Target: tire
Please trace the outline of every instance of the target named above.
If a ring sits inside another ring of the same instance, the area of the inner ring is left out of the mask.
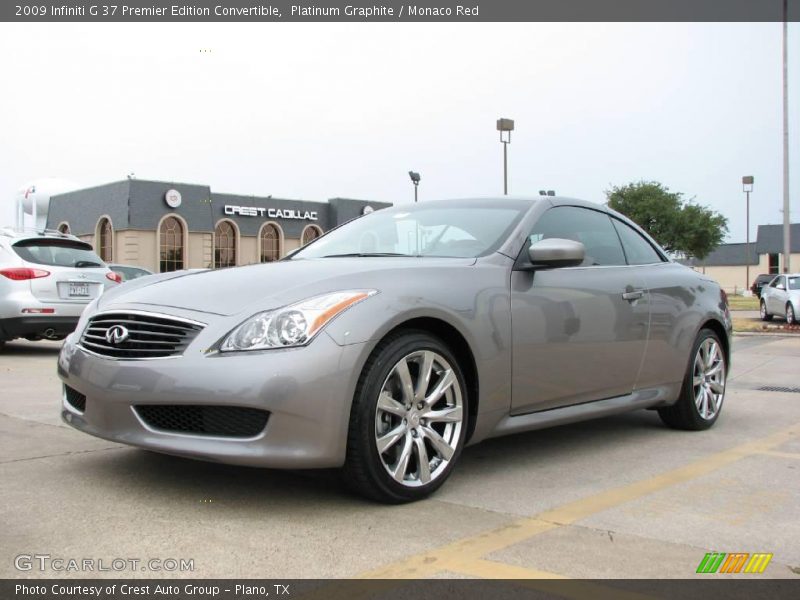
[[[343,473],[345,481],[352,490],[371,499],[387,503],[403,503],[422,499],[437,490],[449,476],[458,460],[464,445],[467,427],[468,397],[464,376],[453,354],[441,340],[424,331],[408,330],[390,335],[379,343],[364,366],[354,397],[348,433],[347,455]],[[419,374],[429,372],[427,383]]]
[[[716,333],[709,329],[701,329],[693,346],[679,398],[674,405],[657,410],[664,423],[673,428],[685,430],[704,430],[709,428],[716,422],[723,407],[728,364],[722,344]]]
[[[763,298],[760,303],[760,314],[762,321],[771,321],[774,315],[770,315],[767,311],[766,304]]]

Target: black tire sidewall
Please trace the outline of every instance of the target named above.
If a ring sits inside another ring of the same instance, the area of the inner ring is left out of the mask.
[[[394,502],[406,502],[421,499],[436,491],[448,478],[460,456],[466,435],[469,396],[463,373],[455,357],[446,345],[433,335],[419,331],[408,331],[382,342],[373,353],[374,360],[368,361],[357,391],[351,416],[351,428],[358,428],[349,435],[350,442],[360,445],[357,453],[361,460],[363,469],[371,483],[377,487],[378,497]],[[378,397],[385,380],[398,361],[409,354],[422,350],[431,350],[445,358],[453,370],[461,390],[464,415],[459,440],[454,455],[445,467],[445,471],[428,484],[418,487],[407,487],[396,482],[386,471],[378,454],[374,432]]]

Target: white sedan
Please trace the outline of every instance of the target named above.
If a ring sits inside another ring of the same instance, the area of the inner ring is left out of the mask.
[[[769,321],[775,316],[784,316],[788,324],[793,325],[798,324],[797,317],[800,307],[800,274],[785,274],[776,276],[770,283],[762,288],[760,304],[760,312],[762,320]]]

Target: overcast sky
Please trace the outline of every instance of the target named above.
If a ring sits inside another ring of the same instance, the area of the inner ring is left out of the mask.
[[[781,69],[781,24],[155,24],[0,24],[0,223],[13,223],[13,195],[21,186],[44,177],[63,177],[86,186],[122,179],[132,171],[137,178],[209,184],[213,191],[318,200],[337,196],[406,202],[414,197],[407,170],[421,172],[420,199],[502,194],[502,151],[494,121],[501,116],[516,119],[516,128],[509,151],[510,193],[533,195],[541,188],[602,203],[608,187],[642,179],[656,180],[725,214],[730,220],[730,242],[745,239],[745,206],[740,176],[755,175],[751,236],[759,223],[782,222]],[[790,117],[793,221],[800,221],[800,25],[790,24]]]

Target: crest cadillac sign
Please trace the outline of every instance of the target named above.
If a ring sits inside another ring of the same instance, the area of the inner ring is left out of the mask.
[[[284,219],[307,220],[315,221],[319,219],[317,211],[304,211],[297,209],[282,209],[259,207],[249,207],[233,205],[224,205],[224,213],[227,215],[235,215],[253,217],[267,217],[273,219]]]

